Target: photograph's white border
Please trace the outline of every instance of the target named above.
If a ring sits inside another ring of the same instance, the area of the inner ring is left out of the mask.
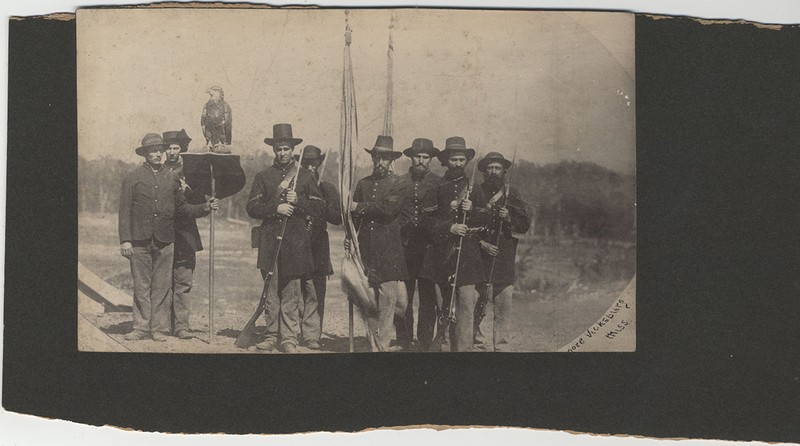
[[[655,440],[643,438],[576,435],[563,432],[516,429],[457,429],[445,431],[424,430],[376,431],[357,434],[316,434],[266,437],[252,436],[169,435],[151,433],[136,433],[112,428],[86,426],[66,421],[50,420],[0,410],[0,445],[26,445],[57,444],[62,445],[113,444],[120,446],[146,444],[250,444],[273,442],[296,445],[317,444],[335,445],[370,444],[393,445],[437,442],[443,444],[477,445],[501,442],[505,444],[544,444],[605,446],[654,444]],[[439,0],[434,2],[425,2],[423,6],[462,7],[584,9],[626,11],[656,14],[689,16],[712,19],[746,20],[771,24],[800,24],[800,2],[793,0],[730,1],[722,0],[628,0],[622,1],[600,0],[529,0],[474,1],[462,0]],[[60,12],[74,12],[77,8],[96,5],[126,5],[138,2],[111,0],[95,2],[72,0],[15,0],[1,3],[2,17],[0,28],[3,49],[8,49],[8,17],[13,16],[29,16]],[[2,106],[0,110],[0,171],[6,179],[8,58],[5,50],[0,74]],[[420,6],[424,3],[385,2],[346,0],[317,0],[313,1],[271,2],[276,5],[282,4],[361,7],[366,6]],[[5,181],[0,181],[0,271],[4,271],[5,249]],[[733,441],[684,440],[679,445],[735,445]],[[678,444],[678,440],[660,440],[657,444]],[[3,317],[3,307],[0,301],[0,321]],[[0,278],[0,289],[4,289],[4,278]],[[758,441],[747,444],[766,444]]]

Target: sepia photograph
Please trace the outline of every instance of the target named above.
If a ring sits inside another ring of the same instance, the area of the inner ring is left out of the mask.
[[[636,159],[634,17],[633,13],[455,9],[169,8],[81,8],[77,14],[78,202],[78,350],[99,352],[303,354],[339,353],[536,352],[630,352],[636,350]]]

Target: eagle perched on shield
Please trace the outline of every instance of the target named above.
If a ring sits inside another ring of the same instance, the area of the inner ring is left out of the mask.
[[[224,99],[224,92],[222,88],[217,86],[213,86],[205,91],[210,97],[206,104],[204,105],[201,117],[201,127],[206,140],[206,147],[210,150],[216,152],[222,152],[220,145],[230,145],[232,140],[232,115],[231,108]]]

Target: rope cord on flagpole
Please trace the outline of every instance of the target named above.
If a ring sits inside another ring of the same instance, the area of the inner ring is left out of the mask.
[[[392,111],[393,107],[393,57],[394,53],[393,42],[393,29],[396,24],[396,19],[394,15],[392,15],[390,20],[387,56],[387,76],[386,97],[383,130],[383,135],[388,136],[393,136],[393,131]]]

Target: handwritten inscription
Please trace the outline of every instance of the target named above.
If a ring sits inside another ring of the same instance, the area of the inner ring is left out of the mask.
[[[630,304],[620,297],[603,316],[580,336],[567,350],[569,352],[574,352],[578,350],[585,344],[587,339],[604,336],[605,338],[613,340],[617,336],[631,324],[631,320],[623,318],[621,313],[623,310],[631,308]]]

